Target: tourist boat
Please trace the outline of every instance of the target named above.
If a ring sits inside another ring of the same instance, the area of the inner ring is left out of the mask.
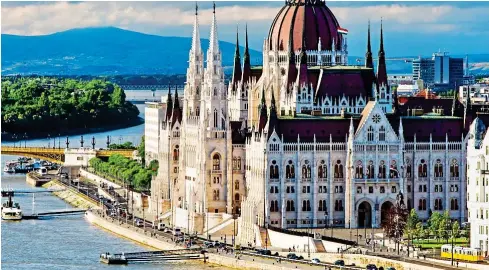
[[[1,211],[1,216],[3,220],[21,220],[22,218],[22,212],[18,203],[13,204],[12,196],[8,196],[8,201],[3,204]]]

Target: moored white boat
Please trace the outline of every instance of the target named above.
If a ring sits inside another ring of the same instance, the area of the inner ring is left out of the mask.
[[[1,216],[3,220],[21,220],[22,218],[22,211],[18,203],[13,204],[12,198],[10,195],[8,201],[3,204],[1,211]]]

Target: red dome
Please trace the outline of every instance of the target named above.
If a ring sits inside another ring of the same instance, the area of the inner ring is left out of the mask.
[[[342,35],[337,31],[340,27],[338,22],[332,12],[326,5],[324,0],[288,0],[283,8],[279,11],[272,24],[269,33],[268,38],[270,50],[276,49],[288,51],[289,38],[292,41],[294,51],[302,50],[304,42],[306,50],[318,50],[318,44],[319,36],[321,39],[321,50],[331,50],[331,46],[333,38],[335,39],[336,49],[341,51]]]

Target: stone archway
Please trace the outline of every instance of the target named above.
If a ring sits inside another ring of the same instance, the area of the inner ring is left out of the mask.
[[[392,208],[394,206],[392,202],[388,201],[386,201],[382,204],[381,209],[381,225],[385,223],[388,217],[388,214],[389,212]]]
[[[363,201],[358,207],[358,227],[360,228],[371,227],[372,225],[372,206],[367,201]]]

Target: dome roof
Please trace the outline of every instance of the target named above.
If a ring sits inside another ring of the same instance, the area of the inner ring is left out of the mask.
[[[321,50],[330,50],[334,38],[337,50],[341,50],[342,36],[337,30],[345,30],[340,27],[338,22],[332,12],[326,5],[324,0],[288,0],[274,19],[269,32],[268,39],[270,50],[278,49],[286,52],[290,41],[294,51],[302,50],[305,45],[305,50],[318,50],[318,43],[320,37],[321,39]]]
[[[478,148],[479,148],[484,138],[484,135],[486,131],[486,128],[484,124],[481,119],[477,117],[473,122],[470,127],[469,131],[470,135],[470,139],[474,139],[475,147]]]

